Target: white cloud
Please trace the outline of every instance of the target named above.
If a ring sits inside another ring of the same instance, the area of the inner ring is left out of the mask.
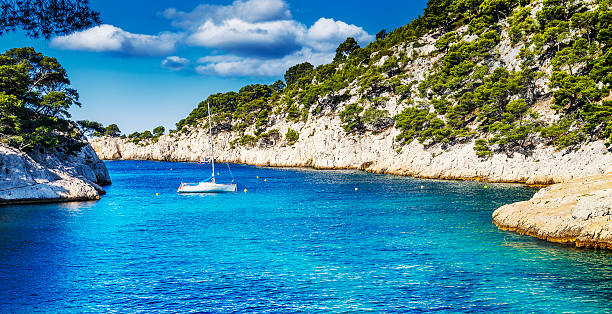
[[[178,41],[182,35],[174,33],[162,33],[158,35],[152,35],[136,34],[125,31],[120,28],[108,24],[104,24],[83,31],[75,32],[69,35],[56,37],[52,39],[51,46],[59,49],[72,50],[102,52],[112,52],[130,55],[145,56],[160,56],[170,53],[175,50]]]
[[[332,19],[322,18],[308,29],[294,21],[282,21],[287,23],[268,22],[264,23],[249,23],[238,20],[232,20],[221,27],[208,22],[198,30],[198,40],[212,47],[222,48],[231,52],[240,51],[244,52],[251,51],[260,43],[279,50],[283,49],[283,39],[287,47],[295,47],[294,51],[288,54],[284,53],[272,58],[267,58],[274,53],[256,55],[244,53],[240,56],[232,55],[219,55],[202,57],[197,61],[202,64],[196,67],[196,72],[207,75],[236,76],[276,76],[284,74],[287,69],[293,65],[308,61],[314,65],[318,65],[331,62],[335,53],[336,47],[348,37],[353,37],[364,44],[374,38],[360,27]],[[275,32],[284,32],[282,37]]]
[[[244,1],[238,0],[229,5],[225,6],[217,5],[200,5],[190,12],[182,12],[172,8],[166,10],[161,14],[165,17],[172,20],[172,25],[187,29],[192,29],[197,28],[204,23],[211,21],[218,24],[230,19],[238,19],[252,23],[285,20],[290,20],[292,17],[287,4],[284,0],[250,0]]]
[[[200,73],[230,76],[274,76],[284,73],[288,67],[307,61],[315,65],[330,62],[338,45],[348,37],[353,37],[364,46],[374,38],[361,27],[329,18],[321,18],[309,27],[293,19],[286,0],[236,0],[230,5],[200,5],[190,12],[185,12],[170,8],[160,14],[172,21],[172,25],[182,28],[181,32],[166,32],[155,35],[135,34],[107,24],[94,27],[84,31],[54,38],[50,44],[56,48],[142,56],[164,56],[171,55],[179,45],[189,47],[203,47],[211,50],[214,55],[201,57],[195,70]],[[194,68],[187,59],[172,55],[161,61],[161,66],[175,71]]]
[[[172,20],[174,25],[188,29],[190,34],[187,38],[187,44],[222,50],[231,54],[249,57],[258,57],[277,58],[295,53],[305,47],[309,47],[316,51],[332,51],[348,37],[353,37],[363,44],[374,39],[363,28],[327,18],[321,18],[309,28],[291,18],[287,3],[283,0],[239,0],[228,6],[200,5],[191,12],[180,12],[174,9],[169,9],[164,12],[164,16]]]
[[[285,55],[299,49],[303,40],[303,36],[306,31],[305,27],[297,22],[289,20],[254,23],[249,22],[238,19],[230,19],[218,24],[208,21],[199,27],[196,32],[189,36],[188,41],[190,44],[204,47],[221,49],[238,55],[280,56]]]
[[[169,56],[161,62],[161,66],[168,69],[175,71],[177,71],[181,70],[190,64],[190,62],[188,59],[177,56]]]
[[[317,50],[324,51],[336,50],[337,46],[349,37],[353,37],[359,42],[365,43],[374,39],[372,35],[370,35],[362,28],[354,25],[350,25],[344,22],[328,18],[321,18],[314,23],[314,25],[310,27],[304,37],[305,39],[305,44]]]
[[[309,62],[316,66],[321,64],[330,63],[335,53],[314,51],[309,48],[304,48],[299,51],[281,58],[270,59],[260,58],[240,57],[229,55],[203,57],[197,61],[202,64],[196,67],[196,72],[205,75],[236,76],[278,76],[284,74],[288,68],[294,65],[305,62]]]

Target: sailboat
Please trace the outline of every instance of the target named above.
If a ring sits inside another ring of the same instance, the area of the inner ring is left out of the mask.
[[[215,171],[214,152],[214,148],[212,126],[210,108],[210,106],[207,102],[208,110],[208,115],[210,138],[211,151],[211,155],[210,162],[212,166],[212,172],[211,177],[206,180],[202,181],[198,183],[182,183],[178,189],[177,193],[212,193],[237,192],[237,186],[232,178],[232,183],[226,184],[216,183]],[[231,172],[228,164],[228,170]]]

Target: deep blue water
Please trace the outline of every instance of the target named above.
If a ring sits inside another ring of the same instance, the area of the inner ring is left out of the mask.
[[[530,198],[535,190],[516,185],[490,184],[475,182],[449,182],[370,174],[354,171],[323,171],[292,169],[272,169],[232,165],[241,192],[235,194],[182,196],[175,193],[178,184],[207,177],[209,165],[121,161],[106,163],[114,181],[101,201],[92,202],[0,207],[0,312],[64,311],[85,312],[169,311],[173,312],[292,311],[392,311],[562,312],[603,312],[612,310],[612,253],[571,248],[497,230],[491,222],[491,214],[499,205]],[[227,168],[221,167],[221,176],[227,177]]]

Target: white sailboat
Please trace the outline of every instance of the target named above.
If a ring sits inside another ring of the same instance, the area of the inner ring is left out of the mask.
[[[214,152],[214,148],[211,117],[210,106],[207,102],[208,110],[209,130],[210,134],[211,154],[210,162],[212,166],[212,173],[211,177],[204,181],[197,183],[182,183],[178,189],[177,193],[212,193],[237,192],[237,186],[234,182],[234,180],[229,184],[216,183],[215,173]],[[229,164],[228,167],[229,170]]]

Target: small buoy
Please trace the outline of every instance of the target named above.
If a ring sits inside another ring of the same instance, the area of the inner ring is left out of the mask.
[[[422,185],[419,187],[422,189],[424,189],[424,186]]]
[[[219,173],[217,173],[217,176],[219,176]]]
[[[358,188],[355,188],[355,191],[358,191]]]
[[[267,179],[264,179],[264,182],[267,182]]]
[[[156,193],[156,196],[159,196],[159,193]]]
[[[483,187],[486,189],[489,187],[486,185]]]
[[[247,193],[247,189],[245,187],[244,192],[245,193]]]

